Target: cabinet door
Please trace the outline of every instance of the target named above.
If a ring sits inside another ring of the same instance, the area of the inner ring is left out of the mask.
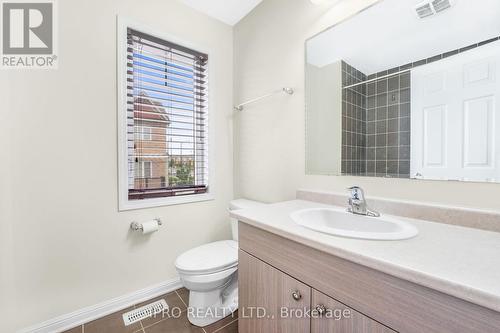
[[[315,290],[312,290],[312,308],[311,333],[396,333],[393,330],[368,317],[325,295]]]
[[[239,255],[238,273],[239,285],[239,333],[310,333],[310,318],[303,313],[310,309],[311,288],[258,259],[240,250]]]

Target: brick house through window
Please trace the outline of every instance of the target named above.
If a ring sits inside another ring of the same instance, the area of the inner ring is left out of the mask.
[[[165,109],[161,104],[150,99],[144,92],[133,100],[136,106],[134,110],[134,154],[135,158],[134,165],[134,189],[148,189],[163,188],[169,186],[168,182],[169,166],[167,154],[168,149],[166,137],[168,128],[170,121]]]

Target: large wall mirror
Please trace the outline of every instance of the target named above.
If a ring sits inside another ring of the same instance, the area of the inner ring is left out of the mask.
[[[307,174],[340,175],[490,182],[500,182],[500,4],[499,0],[426,0],[383,0],[343,22],[313,37],[306,42],[306,166]]]

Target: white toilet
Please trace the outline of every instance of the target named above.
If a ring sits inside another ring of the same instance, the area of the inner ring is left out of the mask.
[[[176,268],[184,287],[190,291],[189,300],[188,319],[194,325],[202,327],[209,325],[233,313],[238,307],[238,282],[237,277],[238,255],[238,238],[237,223],[236,219],[231,219],[231,224],[233,240],[220,241],[203,245],[187,251],[178,257],[175,264]],[[256,207],[264,204],[258,202],[242,199],[231,201],[229,209],[234,210]]]

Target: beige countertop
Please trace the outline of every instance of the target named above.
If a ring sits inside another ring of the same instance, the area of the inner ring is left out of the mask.
[[[352,239],[323,234],[298,225],[289,217],[292,212],[303,209],[332,206],[319,203],[299,200],[293,200],[250,209],[244,209],[231,212],[231,216],[243,222],[316,249],[383,272],[445,293],[500,312],[500,233],[407,218],[399,218],[413,224],[420,232],[415,238],[398,241],[379,241]]]

